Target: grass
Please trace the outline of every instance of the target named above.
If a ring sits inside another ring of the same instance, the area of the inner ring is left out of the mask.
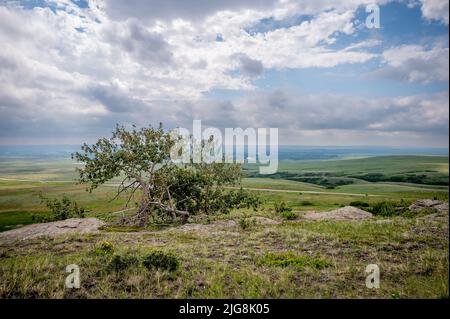
[[[255,226],[251,231],[202,233],[193,232],[182,232],[174,229],[148,233],[102,233],[95,235],[76,235],[44,240],[31,240],[1,247],[0,276],[0,297],[5,298],[183,298],[308,298],[327,297],[350,298],[390,298],[395,295],[404,298],[440,298],[448,296],[448,224],[434,221],[420,221],[399,218],[392,224],[333,222],[285,222],[279,225]],[[179,263],[176,271],[157,267],[147,267],[137,260],[155,251],[174,256]],[[82,288],[73,290],[64,289],[65,266],[74,263],[80,266]],[[378,291],[365,288],[365,266],[373,263],[378,264],[381,270],[381,287]],[[105,240],[113,245],[115,259],[111,259],[111,255],[95,253]]]

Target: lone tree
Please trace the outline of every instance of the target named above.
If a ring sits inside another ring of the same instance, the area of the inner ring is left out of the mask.
[[[127,195],[126,208],[134,197],[139,196],[137,212],[128,222],[144,227],[149,223],[150,216],[168,219],[174,222],[179,218],[184,224],[190,215],[201,213],[209,214],[216,213],[225,213],[234,208],[251,207],[256,210],[260,202],[257,196],[238,187],[233,190],[227,190],[224,186],[239,186],[242,174],[240,165],[223,163],[199,164],[190,163],[179,165],[173,163],[170,158],[170,152],[176,141],[170,133],[165,131],[161,125],[157,128],[149,127],[127,131],[123,126],[117,126],[111,138],[101,138],[93,145],[82,144],[82,152],[73,153],[72,157],[78,161],[85,164],[83,168],[77,168],[80,183],[91,184],[87,190],[91,192],[101,185],[116,178],[120,178],[116,196],[112,200],[122,195]]]

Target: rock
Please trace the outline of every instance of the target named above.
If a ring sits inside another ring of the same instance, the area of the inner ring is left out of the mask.
[[[77,233],[91,233],[98,232],[99,228],[105,225],[105,222],[95,218],[73,218],[54,222],[36,224],[28,225],[20,228],[7,231],[0,233],[0,243],[5,241],[22,240],[35,238],[43,236],[47,236],[54,237],[59,235]]]
[[[274,220],[269,218],[258,216],[252,218],[255,220],[256,220],[257,223],[263,225],[274,225],[281,224],[281,222],[279,221]]]
[[[392,222],[393,221],[388,219],[385,219],[381,220],[376,220],[375,223],[380,224],[391,224]]]
[[[449,209],[449,205],[448,202],[438,201],[440,200],[423,199],[425,200],[417,200],[416,202],[409,206],[409,210],[410,210],[417,213],[427,208],[433,208],[442,213],[448,213]]]
[[[305,214],[304,219],[311,220],[360,220],[369,219],[374,216],[370,213],[355,207],[349,206],[341,208],[327,212],[317,212]]]

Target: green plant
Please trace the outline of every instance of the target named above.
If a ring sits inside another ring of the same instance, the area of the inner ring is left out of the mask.
[[[281,213],[281,217],[288,220],[293,220],[297,218],[298,218],[298,214],[292,211],[285,211]]]
[[[36,222],[49,222],[63,220],[71,218],[84,218],[86,211],[83,207],[79,207],[75,201],[71,201],[68,197],[64,195],[61,200],[57,199],[50,199],[45,197],[41,194],[39,194],[39,198],[41,199],[41,203],[45,203],[45,204],[50,210],[50,214],[46,216],[40,216],[32,215],[32,220]]]
[[[241,229],[246,230],[247,230],[255,226],[256,226],[257,222],[255,219],[251,218],[241,218],[239,221],[239,225]]]
[[[152,251],[146,255],[143,259],[143,264],[148,270],[155,269],[159,269],[171,271],[174,271],[178,269],[180,265],[180,262],[176,256],[170,253],[166,253],[162,251]]]
[[[292,208],[287,205],[286,202],[282,201],[284,202],[276,202],[274,208],[276,213],[278,214],[282,214],[284,212],[288,212],[292,211]]]
[[[314,204],[312,202],[308,201],[301,201],[300,204],[300,206],[313,206]]]
[[[315,256],[303,255],[297,255],[292,252],[283,252],[281,253],[266,253],[259,259],[259,263],[265,265],[272,266],[287,267],[291,266],[297,268],[303,268],[307,267],[320,270],[330,266],[330,263],[326,260]]]
[[[96,254],[101,255],[110,255],[114,253],[114,248],[113,244],[107,241],[102,241],[94,250]]]
[[[292,211],[292,208],[287,205],[284,201],[279,203],[277,202],[276,201],[274,208],[275,208],[275,212],[283,218],[286,219],[290,220],[295,219],[298,217],[298,216],[299,215]]]
[[[371,211],[374,215],[386,217],[390,216],[394,216],[398,215],[395,208],[394,204],[390,202],[384,201],[373,204]]]
[[[241,188],[231,191],[224,186],[240,185],[242,174],[241,165],[220,162],[206,163],[199,163],[190,158],[188,162],[182,165],[178,165],[171,160],[173,148],[181,137],[177,138],[170,132],[164,130],[162,124],[158,128],[146,127],[139,129],[133,126],[133,130],[128,130],[124,127],[118,125],[111,138],[102,138],[93,145],[83,144],[81,152],[75,153],[71,156],[85,166],[77,169],[80,183],[90,184],[88,189],[90,192],[106,182],[118,177],[124,177],[118,187],[114,199],[122,195],[126,195],[126,203],[135,201],[138,208],[134,216],[123,220],[129,224],[143,227],[147,226],[150,221],[175,222],[179,219],[182,223],[186,222],[189,216],[201,213],[208,214],[228,212],[232,209],[246,207],[255,209],[260,205],[256,195]],[[201,141],[200,153],[207,152],[215,141],[211,139]]]
[[[139,257],[132,255],[119,255],[115,254],[112,258],[107,267],[109,269],[107,270],[119,271],[124,270],[132,266],[138,265],[140,260]]]
[[[356,201],[353,201],[349,203],[349,205],[354,207],[361,208],[369,208],[370,206],[370,204],[366,202],[362,201],[358,201],[360,200]]]

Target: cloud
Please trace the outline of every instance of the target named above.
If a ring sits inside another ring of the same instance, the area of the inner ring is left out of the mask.
[[[448,93],[370,100],[356,97],[324,94],[290,93],[282,89],[269,92],[258,87],[257,79],[273,70],[289,70],[301,75],[302,69],[325,68],[383,60],[382,69],[373,76],[394,78],[420,84],[448,80],[448,48],[443,45],[405,45],[385,50],[381,57],[373,48],[382,45],[381,41],[366,39],[356,25],[356,10],[371,0],[272,1],[174,1],[138,1],[130,2],[111,0],[90,2],[89,8],[84,8],[66,0],[52,0],[48,6],[32,7],[10,2],[0,7],[0,97],[0,142],[42,138],[46,141],[98,137],[109,133],[116,123],[157,124],[160,120],[169,126],[189,126],[194,118],[203,119],[206,125],[226,127],[280,127],[285,143],[312,143],[331,142],[351,144],[356,141],[380,142],[388,137],[400,141],[410,135],[417,137],[416,143],[441,142],[448,126]],[[249,33],[247,28],[269,18],[279,21],[296,21],[281,27],[271,27]],[[206,98],[214,91],[238,91],[240,98]],[[219,33],[223,41],[216,41]],[[306,19],[293,19],[305,15]]]
[[[429,20],[435,20],[439,21],[444,24],[449,25],[449,0],[420,0],[422,4],[421,9],[423,17]]]
[[[386,66],[385,67],[370,74],[368,78],[385,78],[411,82],[415,82],[425,84],[437,81],[448,81],[449,58],[448,60],[449,49],[444,47],[438,46],[429,49],[420,45],[402,45],[402,46],[391,48],[384,51],[383,56],[383,60]]]
[[[246,76],[251,77],[257,77],[261,75],[262,75],[264,69],[263,64],[259,61],[251,58],[245,54],[235,54],[231,57],[237,59],[239,62],[239,66],[240,72]]]
[[[125,20],[132,17],[151,22],[159,20],[166,21],[170,21],[176,19],[182,19],[194,21],[198,21],[219,11],[228,10],[234,11],[244,9],[266,9],[271,8],[279,1],[275,0],[229,0],[225,1],[221,0],[198,0],[194,1],[184,0],[167,0],[163,1],[155,0],[131,0],[127,1],[117,0],[105,0],[105,7],[107,14],[114,19]]]
[[[134,56],[136,60],[145,64],[155,64],[161,66],[166,66],[172,63],[173,54],[170,50],[169,45],[165,40],[161,34],[147,30],[138,20],[132,19],[128,19],[126,22],[114,25],[104,31],[105,41],[114,46],[118,46],[122,51]]]

